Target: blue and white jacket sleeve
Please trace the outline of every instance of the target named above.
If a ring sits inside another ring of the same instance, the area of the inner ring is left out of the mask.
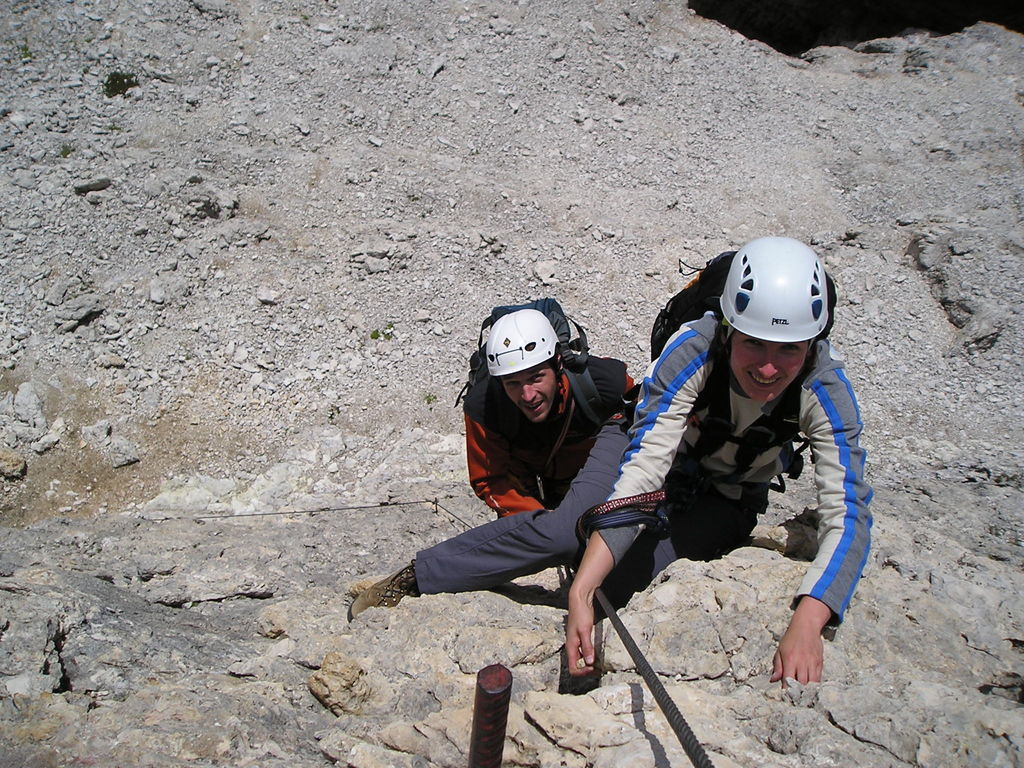
[[[618,477],[610,498],[614,499],[657,490],[661,488],[683,440],[688,418],[696,398],[703,387],[709,371],[708,351],[717,323],[712,316],[681,328],[667,343],[660,357],[652,363],[642,384],[628,445],[623,455]]]
[[[859,442],[862,424],[856,397],[840,361],[833,356],[831,346],[819,341],[819,363],[804,384],[801,412],[801,429],[809,438],[814,460],[814,476],[818,497],[818,553],[804,577],[797,596],[808,595],[826,603],[840,622],[863,570],[870,546],[871,515],[869,509],[872,491],[865,479],[865,452]]]

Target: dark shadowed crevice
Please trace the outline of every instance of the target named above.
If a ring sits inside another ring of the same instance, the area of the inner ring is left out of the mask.
[[[67,666],[63,657],[64,646],[67,638],[67,632],[62,628],[56,628],[50,640],[53,645],[53,655],[45,660],[42,669],[42,674],[55,676],[59,679],[53,689],[53,693],[64,693],[72,691],[73,689]]]
[[[980,21],[996,23],[1017,31],[1024,31],[1024,2],[1000,0],[979,0],[975,2],[944,0],[847,0],[840,2],[832,0],[690,0],[689,7],[700,15],[720,22],[749,38],[760,40],[786,55],[796,56],[818,45],[841,45],[852,47],[867,40],[901,35],[910,30],[922,30],[938,34],[954,33]]]

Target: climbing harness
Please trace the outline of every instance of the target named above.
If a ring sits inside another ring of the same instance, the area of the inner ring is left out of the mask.
[[[553,470],[554,461],[557,453],[563,444],[569,429],[575,410],[575,398],[570,395],[568,406],[564,415],[563,424],[558,437],[551,449],[545,462],[543,472],[535,475],[535,479],[539,494],[538,499],[547,506],[549,500],[545,486],[544,475],[550,474]]]
[[[708,356],[715,359],[707,381],[695,399],[688,421],[700,429],[700,435],[695,444],[686,451],[688,457],[698,462],[705,457],[716,452],[729,442],[737,445],[734,461],[736,467],[730,477],[738,480],[748,472],[756,457],[778,446],[790,457],[784,473],[791,479],[798,478],[804,465],[800,452],[809,444],[805,440],[799,448],[793,449],[793,440],[799,437],[799,417],[801,401],[801,386],[792,383],[783,394],[781,399],[768,414],[763,414],[739,436],[733,436],[734,424],[727,416],[731,412],[730,397],[730,375],[726,348],[717,337]],[[779,483],[784,490],[784,481],[780,472]]]

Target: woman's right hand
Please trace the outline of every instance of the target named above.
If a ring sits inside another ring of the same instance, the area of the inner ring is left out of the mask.
[[[594,614],[593,607],[593,590],[588,595],[585,591],[577,589],[577,581],[574,581],[568,596],[568,614],[566,630],[566,647],[569,673],[573,676],[593,675],[595,659],[593,643]]]
[[[578,570],[569,591],[568,600],[568,613],[566,629],[566,648],[569,673],[574,676],[594,674],[596,660],[593,642],[594,618],[593,602],[595,593],[614,566],[614,558],[600,534],[596,532],[591,535]]]

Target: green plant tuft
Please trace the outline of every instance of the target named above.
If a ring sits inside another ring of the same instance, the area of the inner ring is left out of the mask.
[[[340,406],[336,404],[330,404],[327,411],[327,418],[330,423],[333,424],[337,423],[340,419],[342,414],[342,410]]]
[[[123,95],[130,89],[139,85],[138,80],[134,74],[128,72],[116,71],[112,71],[107,77],[104,82],[104,94],[108,97]]]
[[[377,340],[382,339],[388,341],[392,340],[395,337],[393,332],[394,326],[390,321],[383,329],[375,329],[371,331],[369,335],[372,340]]]
[[[60,158],[66,158],[70,156],[73,152],[75,148],[70,144],[66,143],[61,146],[59,152]]]

